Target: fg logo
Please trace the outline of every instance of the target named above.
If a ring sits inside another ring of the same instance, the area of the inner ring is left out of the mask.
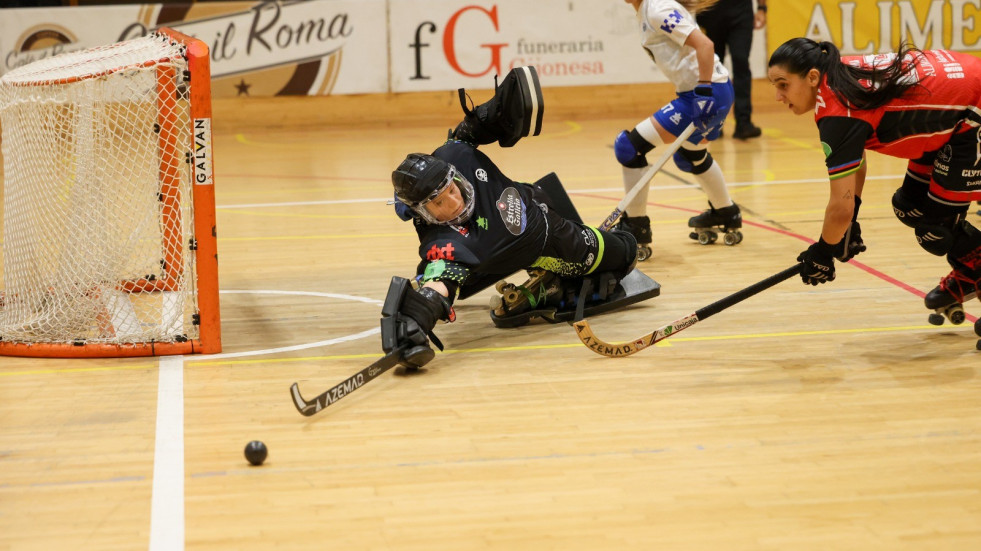
[[[492,28],[495,33],[499,31],[498,9],[496,5],[488,9],[473,4],[462,8],[453,13],[444,26],[442,37],[442,50],[447,62],[453,70],[462,75],[470,77],[479,77],[489,73],[502,74],[501,59],[501,51],[508,43],[485,43],[478,46],[488,50],[488,65],[482,69],[463,68],[458,60],[456,37],[461,18],[467,14],[467,24],[465,36],[483,36],[484,30]],[[424,32],[434,36],[438,31],[437,23],[425,21],[416,28],[413,42],[408,47],[414,50],[415,73],[409,80],[429,80],[424,71],[422,50],[432,45],[424,40]],[[471,15],[477,16],[483,25],[474,24]]]

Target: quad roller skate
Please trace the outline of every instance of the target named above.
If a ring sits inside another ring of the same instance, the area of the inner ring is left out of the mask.
[[[637,261],[644,261],[648,259],[652,256],[652,249],[650,245],[652,242],[652,234],[650,224],[650,220],[648,216],[638,216],[632,217],[623,212],[618,222],[610,229],[623,231],[631,233],[637,241]]]
[[[937,325],[943,325],[945,318],[955,325],[961,324],[967,319],[963,307],[963,303],[978,297],[977,282],[969,277],[962,274],[955,269],[941,280],[939,285],[926,294],[924,301],[927,308],[935,311],[927,317],[930,324]],[[974,333],[981,338],[981,320],[977,320],[974,325]],[[981,339],[977,344],[977,348],[981,351]]]
[[[688,236],[703,245],[711,244],[717,241],[719,232],[723,232],[723,244],[730,246],[740,243],[743,239],[743,235],[740,230],[742,223],[740,208],[735,204],[728,207],[717,209],[709,203],[709,209],[696,216],[690,218],[688,225],[694,230]]]
[[[555,273],[539,268],[528,269],[528,278],[521,286],[501,280],[496,284],[495,289],[501,295],[492,297],[490,303],[492,318],[498,327],[515,327],[526,324],[533,317],[540,315],[541,311],[549,307],[554,307],[559,305],[563,299],[564,291],[561,280]]]
[[[502,295],[492,297],[490,317],[497,328],[511,328],[524,325],[537,318],[549,323],[571,322],[579,315],[586,317],[614,311],[659,295],[661,285],[636,268],[620,280],[612,272],[606,272],[581,278],[561,278],[553,273],[536,268],[528,270],[530,279],[520,286],[501,281],[495,287]]]

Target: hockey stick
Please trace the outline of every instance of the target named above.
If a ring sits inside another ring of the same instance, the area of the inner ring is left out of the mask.
[[[666,148],[662,154],[653,165],[651,165],[634,186],[627,193],[614,210],[602,223],[598,228],[605,231],[610,229],[618,220],[626,207],[642,189],[648,186],[653,177],[663,166],[682,146],[695,130],[694,124],[689,124],[675,140],[671,145]]]
[[[412,292],[409,280],[393,275],[382,309],[381,328],[382,348],[388,353],[370,365],[309,401],[303,398],[296,382],[292,384],[290,389],[294,404],[299,412],[305,416],[312,416],[395,366],[407,352],[417,358],[420,356],[414,348],[421,348],[430,354],[427,360],[432,359],[432,350],[425,347],[409,344],[400,344],[399,307],[406,292]],[[442,351],[442,345],[430,329],[428,338]]]
[[[662,327],[631,342],[616,344],[605,342],[596,337],[589,325],[588,321],[584,319],[573,323],[578,336],[582,343],[598,354],[609,357],[623,357],[632,355],[695,324],[702,320],[761,292],[800,273],[802,264],[795,265],[700,309],[691,314]]]
[[[397,365],[404,349],[399,347],[360,371],[319,395],[311,401],[305,400],[300,393],[298,385],[295,381],[291,386],[291,394],[297,410],[304,416],[312,416]]]

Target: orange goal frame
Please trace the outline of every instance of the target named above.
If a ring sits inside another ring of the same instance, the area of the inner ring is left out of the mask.
[[[99,357],[127,357],[218,353],[222,350],[221,339],[212,137],[211,126],[212,116],[209,48],[204,42],[164,26],[157,31],[185,45],[190,82],[189,92],[191,127],[180,131],[190,133],[193,149],[188,160],[192,167],[196,275],[194,273],[197,296],[199,337],[181,342],[145,342],[121,344],[97,343],[29,343],[0,341],[0,355],[30,357],[92,358]],[[172,68],[157,68],[159,113],[157,122],[162,129],[176,129],[172,132],[163,131],[159,133],[161,200],[161,207],[165,213],[175,213],[179,208],[177,193],[178,174],[166,157],[185,156],[174,139],[178,133],[172,107],[176,102],[176,89]],[[182,232],[180,216],[166,216],[162,219],[170,221],[163,229],[165,267],[161,278],[151,280],[121,281],[116,289],[126,292],[155,291],[171,291],[183,263],[180,243]],[[59,81],[68,82],[94,76],[87,75]],[[0,292],[0,305],[4,298]]]

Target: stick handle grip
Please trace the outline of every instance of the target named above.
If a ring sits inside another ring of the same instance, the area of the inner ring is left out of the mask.
[[[757,294],[800,273],[802,265],[799,263],[734,293],[715,302],[699,309],[695,313],[699,321],[702,320]]]

